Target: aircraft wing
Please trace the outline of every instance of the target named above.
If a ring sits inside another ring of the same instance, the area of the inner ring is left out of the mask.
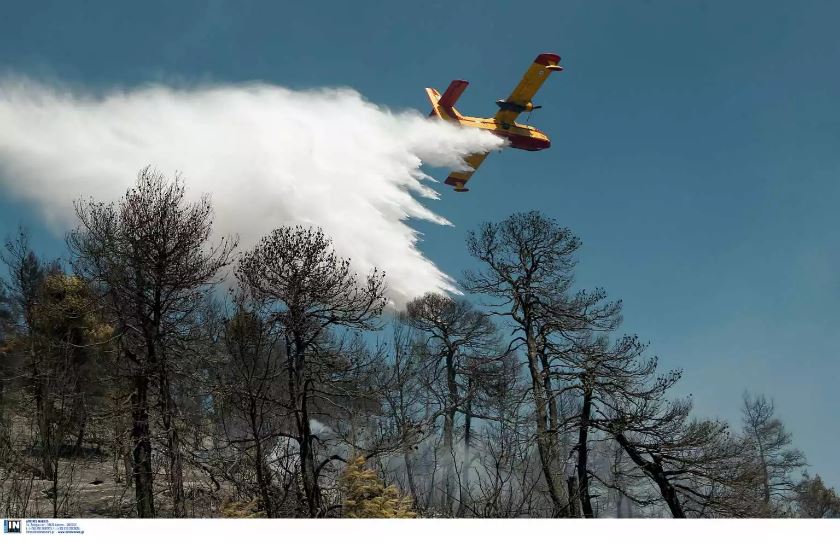
[[[561,59],[557,54],[549,53],[539,54],[526,72],[522,79],[505,101],[497,102],[501,107],[494,117],[497,121],[509,124],[513,123],[520,113],[529,109],[527,107],[536,93],[545,81],[551,72],[562,70],[558,63]]]
[[[458,192],[465,192],[469,190],[465,187],[466,183],[472,176],[487,156],[487,153],[480,153],[467,156],[464,160],[467,164],[473,168],[473,171],[453,172],[446,178],[445,183],[454,187],[454,190]]]

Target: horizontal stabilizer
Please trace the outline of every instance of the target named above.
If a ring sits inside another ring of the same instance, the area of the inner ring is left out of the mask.
[[[456,171],[449,174],[444,183],[448,185],[453,186],[455,191],[460,192],[469,191],[465,186],[468,180],[473,176],[475,172],[482,163],[486,157],[488,153],[475,153],[465,157],[464,162],[471,168],[464,171]]]

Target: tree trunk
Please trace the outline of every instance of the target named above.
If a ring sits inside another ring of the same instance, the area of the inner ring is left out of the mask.
[[[2,451],[7,439],[8,428],[6,422],[5,384],[5,374],[2,370],[3,364],[3,357],[0,355],[0,451]],[[0,351],[0,354],[4,353]]]
[[[763,498],[766,510],[770,509],[771,492],[770,487],[770,482],[768,469],[765,450],[757,427],[754,431],[754,436],[758,447],[759,455],[762,471],[762,480]]]
[[[472,379],[468,380],[467,397],[464,418],[464,438],[463,453],[460,478],[459,483],[459,504],[457,514],[458,517],[465,517],[467,506],[470,495],[469,489],[470,483],[471,451],[471,432],[472,410]]]
[[[309,517],[319,517],[321,510],[321,497],[315,470],[315,461],[311,430],[309,424],[309,420],[306,408],[306,397],[304,393],[302,401],[302,412],[299,423],[300,443],[300,457],[303,482]]]
[[[529,372],[532,380],[532,389],[535,403],[536,439],[541,466],[553,507],[552,517],[565,517],[567,503],[562,494],[563,489],[559,488],[557,482],[557,468],[554,435],[549,432],[547,421],[547,404],[541,372],[538,368],[538,353],[536,342],[530,329],[526,327],[527,340],[527,359]]]
[[[543,381],[548,408],[548,421],[549,430],[555,434],[560,434],[559,423],[560,425],[559,414],[557,404],[553,391],[549,360],[547,354],[542,350],[539,355],[542,367],[543,375]]]
[[[588,433],[591,413],[592,397],[592,390],[589,386],[588,380],[584,380],[584,385],[583,400],[580,419],[578,443],[577,447],[578,455],[577,470],[579,493],[583,517],[588,518],[593,518],[594,516],[589,488],[588,457]]]
[[[148,412],[148,377],[143,373],[135,375],[135,388],[131,397],[132,409],[132,441],[134,446],[133,451],[133,474],[135,489],[137,513],[140,518],[155,518],[155,512],[153,498],[153,479],[150,434]]]
[[[302,339],[295,334],[293,344],[293,354],[289,360],[289,391],[290,401],[294,406],[295,419],[298,437],[300,467],[308,517],[318,517],[321,512],[321,496],[315,469],[315,460],[310,423],[308,415],[308,394],[307,381],[305,377],[306,370],[304,348]],[[291,350],[292,342],[287,341],[287,350]]]
[[[43,479],[52,480],[54,476],[52,449],[51,417],[50,412],[51,408],[49,400],[46,395],[43,377],[34,361],[34,350],[33,353],[33,391],[36,408],[36,421],[38,429],[38,441],[40,449],[40,455],[43,474]]]
[[[134,481],[133,470],[133,462],[131,454],[127,452],[122,453],[122,460],[123,462],[126,487],[132,487]]]
[[[458,397],[457,393],[456,376],[454,364],[454,352],[450,350],[446,355],[447,397],[447,403],[444,418],[443,449],[445,456],[444,481],[445,481],[445,506],[447,513],[451,514],[453,509],[454,491],[453,483],[454,471],[454,431],[455,417]]]
[[[567,490],[569,498],[569,503],[568,508],[570,517],[579,518],[581,515],[578,482],[577,477],[573,476],[569,476],[567,479]]]
[[[622,433],[613,434],[617,441],[622,447],[634,463],[636,463],[650,479],[654,481],[659,489],[662,496],[669,508],[674,518],[686,518],[685,513],[680,503],[675,489],[670,482],[659,464],[644,459],[629,442]]]
[[[166,433],[167,452],[169,460],[169,486],[173,504],[173,516],[177,518],[187,517],[184,493],[182,459],[180,451],[180,442],[177,428],[174,423],[175,417],[175,405],[172,396],[171,387],[167,371],[167,364],[159,365],[160,373],[159,377],[162,408],[162,418],[164,429]]]
[[[256,401],[252,398],[250,401],[249,413],[252,435],[255,445],[255,462],[257,482],[263,507],[266,513],[266,517],[273,518],[274,514],[273,504],[270,493],[270,488],[271,478],[265,463],[264,451],[262,444],[262,438],[259,432],[259,425],[256,412]]]
[[[407,447],[403,452],[406,475],[409,490],[412,497],[412,501],[416,507],[419,503],[418,494],[413,472],[413,467],[411,457],[412,452],[410,448]]]

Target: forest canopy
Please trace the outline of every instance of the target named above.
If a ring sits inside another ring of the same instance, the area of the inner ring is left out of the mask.
[[[388,274],[376,269],[358,274],[318,226],[279,226],[251,249],[241,250],[235,237],[214,235],[212,199],[187,200],[185,182],[145,167],[123,197],[112,204],[80,199],[75,205],[79,224],[67,236],[67,258],[45,258],[32,249],[26,230],[6,240],[2,258],[7,270],[0,286],[0,507],[4,516],[103,517],[812,517],[840,517],[840,496],[805,470],[807,463],[768,396],[743,393],[741,426],[697,416],[679,387],[681,372],[663,367],[644,340],[623,327],[622,304],[601,288],[579,289],[574,278],[581,241],[569,228],[535,210],[484,223],[467,235],[466,250],[476,262],[462,278],[463,297],[434,293],[417,296],[399,311],[387,304]]]

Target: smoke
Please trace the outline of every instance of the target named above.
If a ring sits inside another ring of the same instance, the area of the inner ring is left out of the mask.
[[[385,270],[391,299],[398,305],[426,291],[455,291],[453,281],[417,249],[418,234],[405,223],[410,218],[448,226],[449,222],[432,211],[421,199],[438,199],[420,165],[464,168],[461,158],[467,153],[489,151],[502,146],[501,138],[427,119],[415,111],[395,113],[371,103],[351,89],[291,90],[266,84],[204,86],[186,89],[156,85],[130,90],[92,94],[15,78],[0,79],[0,185],[5,193],[32,204],[56,234],[76,225],[72,201],[82,198],[109,201],[120,198],[142,167],[150,164],[167,174],[182,173],[191,198],[209,192],[215,205],[217,235],[238,234],[245,248],[273,229],[284,224],[318,225],[333,238],[337,253],[351,258],[357,272],[366,273],[374,266]]]

